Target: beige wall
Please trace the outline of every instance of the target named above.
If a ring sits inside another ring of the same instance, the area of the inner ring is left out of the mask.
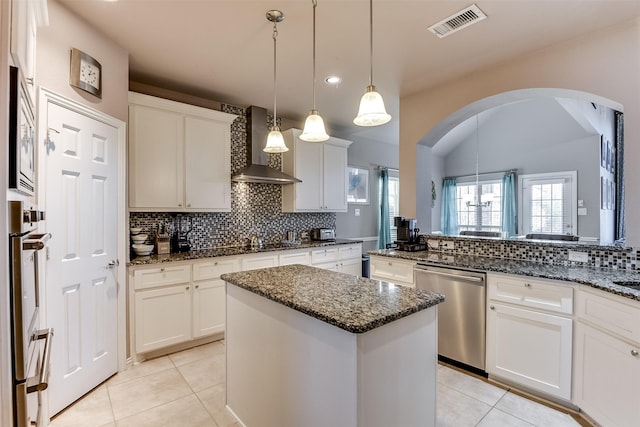
[[[91,107],[126,122],[128,115],[128,52],[94,29],[54,0],[48,0],[49,26],[38,29],[37,37],[37,60],[36,79],[39,85],[70,99]],[[102,100],[69,85],[70,49],[73,47],[80,49],[93,57],[101,63],[103,76],[102,81],[103,87]]]
[[[634,166],[640,157],[640,18],[619,26],[547,48],[423,92],[401,98],[400,107],[400,211],[407,216],[416,216],[416,210],[422,208],[417,201],[417,193],[429,190],[416,187],[416,146],[431,129],[457,111],[469,104],[494,95],[515,90],[533,88],[560,88],[587,92],[621,103],[625,114],[625,161],[627,245],[640,246],[640,224],[633,219],[640,217],[640,187],[631,184],[640,182],[640,168]],[[421,141],[428,146],[436,141]]]

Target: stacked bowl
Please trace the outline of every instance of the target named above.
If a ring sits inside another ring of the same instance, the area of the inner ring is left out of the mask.
[[[131,239],[133,243],[132,247],[137,256],[146,256],[150,255],[153,250],[154,246],[153,244],[145,244],[148,236],[147,234],[141,234],[142,229],[138,227],[131,227],[130,230],[131,235]]]

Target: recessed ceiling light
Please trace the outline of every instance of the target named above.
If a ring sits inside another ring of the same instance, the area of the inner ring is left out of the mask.
[[[342,81],[341,77],[334,75],[330,75],[332,76],[329,76],[324,79],[327,84],[331,85],[335,85],[337,86]]]

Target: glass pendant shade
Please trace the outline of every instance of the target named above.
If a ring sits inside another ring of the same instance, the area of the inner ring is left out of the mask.
[[[330,138],[325,129],[324,122],[322,118],[318,113],[318,111],[314,109],[310,113],[306,120],[304,128],[302,133],[299,137],[301,140],[309,142],[320,142],[328,140]]]
[[[262,151],[269,153],[280,153],[285,152],[289,150],[285,144],[283,136],[278,126],[270,127],[270,131],[267,138],[267,142],[265,147]]]
[[[384,124],[390,121],[391,117],[386,111],[382,97],[376,90],[375,86],[369,85],[364,95],[362,96],[357,117],[352,121],[359,126],[376,126]]]

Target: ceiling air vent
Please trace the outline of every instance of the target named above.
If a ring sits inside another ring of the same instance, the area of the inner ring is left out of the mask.
[[[449,17],[444,19],[428,28],[433,33],[440,38],[442,38],[469,26],[486,18],[486,15],[477,5],[473,4],[473,5]]]

